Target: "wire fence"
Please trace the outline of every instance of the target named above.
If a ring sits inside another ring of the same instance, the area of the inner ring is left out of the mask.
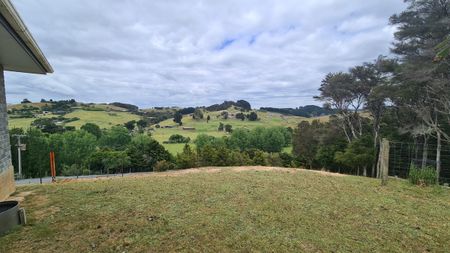
[[[437,162],[436,158],[437,156],[437,145],[433,144],[414,143],[390,142],[389,161],[389,176],[394,176],[402,178],[408,178],[409,172],[412,165],[416,166],[417,168],[428,167],[436,168]],[[441,169],[439,177],[440,184],[450,184],[450,144],[443,144],[441,147]]]

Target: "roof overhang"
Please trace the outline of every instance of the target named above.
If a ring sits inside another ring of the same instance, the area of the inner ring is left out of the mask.
[[[0,65],[3,65],[4,70],[29,73],[35,73],[40,74],[53,73],[53,69],[47,60],[25,25],[14,7],[9,0],[0,0]]]

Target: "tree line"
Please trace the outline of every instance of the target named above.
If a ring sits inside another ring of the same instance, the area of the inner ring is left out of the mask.
[[[48,133],[32,126],[26,131],[20,128],[11,129],[11,148],[13,163],[17,169],[17,151],[15,135],[25,135],[22,141],[26,146],[26,151],[22,152],[23,176],[27,178],[37,178],[49,175],[49,151],[55,152],[57,171],[57,175],[70,176],[92,174],[103,174],[133,172],[162,171],[172,169],[181,169],[202,166],[264,165],[292,166],[293,157],[287,154],[280,155],[284,147],[290,146],[291,140],[291,130],[282,127],[264,128],[258,128],[251,130],[237,129],[229,136],[220,138],[204,135],[199,135],[194,142],[197,148],[193,149],[187,144],[182,153],[176,156],[171,155],[161,144],[146,134],[131,130],[123,126],[114,126],[110,129],[102,129],[94,123],[86,123],[81,129],[62,132]],[[191,140],[180,135],[173,135],[169,140],[174,143],[189,143]]]
[[[352,173],[376,176],[376,151],[382,137],[394,141],[414,143],[422,146],[422,167],[428,166],[427,146],[436,145],[435,168],[438,176],[441,170],[441,149],[443,142],[450,142],[450,84],[449,80],[450,68],[448,55],[450,0],[406,0],[407,9],[390,17],[390,24],[397,27],[392,48],[393,57],[381,56],[374,60],[351,68],[347,71],[329,73],[323,79],[319,90],[321,94],[315,98],[324,103],[325,107],[333,109],[336,113],[329,123],[301,123],[294,133],[294,151],[309,167],[322,167],[333,170],[338,170],[343,166]]]

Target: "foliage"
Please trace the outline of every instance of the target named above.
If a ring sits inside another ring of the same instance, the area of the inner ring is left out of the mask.
[[[61,126],[56,124],[54,120],[55,119],[47,118],[41,118],[34,120],[31,124],[31,126],[39,129],[43,132],[51,134],[64,132],[64,128]]]
[[[254,121],[258,120],[258,116],[256,112],[251,112],[251,113],[247,115],[248,120],[250,121]]]
[[[136,121],[134,120],[130,121],[129,121],[125,123],[124,124],[125,128],[127,128],[129,132],[130,131],[133,131],[136,125]]]
[[[179,112],[184,115],[186,115],[191,114],[195,112],[196,108],[192,107],[188,107],[186,108],[180,109]]]
[[[131,112],[135,112],[139,110],[138,106],[137,106],[130,104],[123,103],[117,102],[116,102],[109,104],[111,105],[119,107],[126,109]]]
[[[294,131],[294,135],[293,150],[294,154],[300,157],[305,160],[307,165],[312,168],[315,156],[318,148],[319,140],[316,136],[317,126],[320,124],[315,120],[311,125],[308,121],[304,121],[299,124],[298,128]]]
[[[178,168],[183,169],[193,168],[198,167],[198,164],[197,155],[196,151],[191,148],[190,145],[186,144],[183,149],[182,153],[177,154],[176,161]]]
[[[156,163],[161,160],[172,161],[173,159],[169,152],[160,144],[156,141],[147,135],[140,134],[133,137],[127,149],[127,153],[131,160],[131,166],[134,171],[152,171]]]
[[[38,129],[34,128],[30,128],[26,133],[26,137],[22,142],[26,144],[27,149],[23,154],[22,158],[23,172],[24,177],[43,177],[49,174],[49,170],[46,168],[49,168],[49,145],[48,140],[44,134]]]
[[[25,98],[21,101],[21,105],[22,104],[32,103],[29,99]]]
[[[76,101],[73,99],[69,99],[71,100],[67,100],[51,101],[52,102],[48,105],[46,105],[42,107],[42,110],[46,111],[50,111],[54,113],[52,114],[56,114],[63,115],[72,112],[74,107],[77,105]]]
[[[59,167],[70,166],[75,165],[79,168],[86,166],[87,159],[94,151],[96,147],[97,141],[95,136],[83,130],[78,130],[76,131],[66,132],[62,134],[56,134],[51,136],[50,141],[50,146],[51,150],[55,152],[55,154]]]
[[[141,131],[148,126],[148,122],[145,120],[141,119],[137,121],[136,124],[140,131]]]
[[[199,120],[203,119],[204,116],[202,110],[197,108],[197,110],[196,108],[192,116],[194,118],[192,119]]]
[[[229,118],[229,114],[228,111],[225,111],[221,112],[220,116],[225,120],[227,120]]]
[[[173,121],[178,124],[181,125],[182,125],[182,121],[183,115],[182,116],[181,112],[177,111],[174,116],[174,117]]]
[[[229,101],[225,101],[221,104],[216,104],[206,107],[206,110],[209,111],[219,111],[226,110],[234,106],[241,108],[246,111],[251,110],[251,106],[250,103],[244,100],[238,100],[237,102]]]
[[[326,108],[313,105],[309,105],[305,106],[301,106],[297,108],[279,108],[265,107],[261,107],[260,110],[270,112],[279,113],[285,115],[290,115],[304,117],[308,118],[321,116],[330,115],[335,113],[335,111],[329,108]]]
[[[174,117],[175,112],[174,114],[173,110],[164,110],[160,109],[162,110],[158,110],[146,111],[141,115],[148,119],[150,125],[151,124],[157,124],[163,121]]]
[[[226,124],[224,128],[225,130],[225,132],[230,133],[234,130],[232,130],[232,125],[228,124]]]
[[[248,111],[252,109],[250,103],[248,101],[242,100],[238,100],[237,102],[236,100],[235,106],[240,108],[244,110],[244,111]]]
[[[350,168],[356,169],[356,174],[360,176],[360,169],[364,169],[364,176],[367,176],[367,168],[373,164],[375,160],[375,150],[373,149],[373,145],[369,136],[364,137],[359,139],[349,144],[343,152],[339,151],[335,153],[335,160],[340,163]]]
[[[285,147],[291,144],[291,134],[286,128],[280,127],[265,128],[261,127],[258,127],[251,130],[241,129],[236,129],[227,140],[228,146],[231,148],[236,148],[242,150],[258,149],[263,151],[270,152],[280,152]]]
[[[190,142],[190,138],[189,137],[185,137],[179,134],[174,134],[170,136],[169,139],[168,143],[186,143]]]
[[[221,121],[219,124],[218,131],[220,131],[220,132],[224,131],[224,125]]]
[[[93,135],[98,139],[102,136],[102,132],[99,126],[93,123],[87,123],[82,126],[81,127],[80,129],[85,131]]]
[[[245,114],[240,112],[241,113],[237,113],[235,117],[237,118],[235,119],[239,119],[243,121],[244,121],[246,117]]]
[[[202,149],[206,146],[208,145],[215,146],[225,146],[225,142],[223,138],[219,138],[211,136],[205,134],[201,134],[199,135],[198,135],[194,142],[197,148],[198,149]]]
[[[411,164],[409,171],[409,173],[408,178],[411,183],[415,185],[425,186],[432,185],[436,184],[437,180],[437,176],[436,169],[431,167],[420,168],[415,166],[416,165]]]
[[[104,157],[102,158],[102,162],[107,171],[108,175],[111,171],[120,172],[124,173],[123,172],[124,169],[132,165],[130,158],[125,151],[108,151],[103,153]]]
[[[155,172],[161,172],[165,171],[172,170],[176,169],[176,165],[173,163],[169,161],[164,160],[160,160],[162,161],[159,161],[155,164],[154,169]]]
[[[125,127],[119,126],[115,126],[110,129],[106,130],[105,130],[99,141],[100,146],[106,148],[110,148],[114,150],[118,150],[121,151],[125,150],[127,146],[130,142],[131,141],[131,137],[128,131]]]

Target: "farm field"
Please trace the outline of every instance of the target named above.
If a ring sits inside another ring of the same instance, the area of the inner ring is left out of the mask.
[[[126,122],[133,120],[138,120],[141,118],[138,116],[127,112],[111,111],[113,112],[101,111],[89,111],[78,109],[63,116],[66,118],[70,118],[77,117],[81,119],[73,122],[71,122],[66,124],[66,126],[74,126],[77,128],[79,128],[86,123],[94,123],[100,126],[100,128],[109,128],[114,125],[123,124]],[[10,118],[8,124],[9,122],[9,128],[28,128],[31,124],[37,118]],[[54,115],[47,115],[44,117],[57,117]]]
[[[147,174],[143,176],[99,180],[72,181],[53,184],[18,187],[16,197],[25,196],[22,205],[27,211],[29,224],[0,238],[0,252],[172,252],[176,251],[205,252],[255,251],[280,252],[447,252],[450,247],[450,191],[446,188],[423,188],[410,185],[405,181],[393,179],[383,188],[378,180],[360,177],[347,176],[302,170],[260,167],[237,167],[233,168],[208,168]]]
[[[74,112],[66,114],[64,117],[69,118],[77,117],[81,119],[67,124],[67,126],[74,126],[78,129],[79,128],[86,123],[93,123],[97,124],[101,128],[110,128],[111,126],[120,125],[133,120],[138,120],[141,118],[134,114],[127,112],[119,112],[115,111],[111,112],[103,111],[95,111],[75,110]]]
[[[260,111],[256,110],[259,119],[256,121],[243,120],[236,119],[232,116],[226,120],[220,117],[221,111],[212,112],[204,111],[204,120],[196,120],[192,119],[192,115],[183,115],[183,125],[179,126],[171,119],[158,123],[162,128],[157,128],[153,124],[151,133],[153,138],[162,144],[171,154],[175,155],[183,150],[184,144],[164,144],[163,142],[168,140],[171,135],[176,134],[182,135],[191,139],[190,145],[195,146],[193,142],[199,134],[205,134],[218,137],[228,135],[223,131],[219,132],[218,127],[220,123],[232,125],[233,129],[243,128],[252,129],[256,127],[270,127],[279,126],[295,128],[301,121],[308,120],[306,121],[318,120],[323,122],[328,121],[329,116],[310,118],[283,115],[278,113]],[[140,116],[124,111],[125,109],[112,105],[100,104],[91,104],[87,107],[93,110],[84,110],[77,106],[73,112],[64,115],[65,118],[71,118],[78,117],[80,120],[67,123],[65,126],[73,126],[78,129],[86,123],[94,123],[103,128],[107,129],[115,125],[121,125],[129,121],[142,119]],[[9,128],[28,128],[36,118],[9,118]],[[234,108],[227,109],[231,116],[241,111]],[[43,108],[47,103],[33,103],[32,106]],[[18,109],[23,108],[24,104],[19,104],[8,107]],[[57,117],[57,115],[49,114],[41,117]],[[195,128],[195,130],[183,130],[183,127]],[[209,115],[212,119],[207,123],[206,118]],[[283,151],[289,152],[293,149],[289,147]],[[172,128],[163,128],[167,125]]]
[[[295,116],[286,116],[281,114],[268,112],[257,111],[259,119],[258,121],[250,121],[246,120],[244,121],[232,118],[226,120],[217,117],[222,113],[220,112],[204,112],[204,120],[194,120],[191,115],[184,115],[182,120],[183,124],[182,126],[177,126],[177,124],[173,122],[173,119],[169,119],[158,124],[163,128],[157,128],[153,127],[152,136],[153,138],[161,143],[168,140],[171,135],[178,134],[191,138],[192,141],[200,134],[205,134],[218,137],[227,135],[227,133],[223,131],[218,131],[218,127],[220,123],[232,125],[233,129],[244,128],[251,129],[257,127],[272,127],[279,126],[295,128],[300,122],[305,120],[310,121],[317,119],[321,121],[327,121],[329,116],[314,118],[306,118]],[[184,144],[162,144],[173,154],[175,154],[182,151]],[[228,110],[229,114],[234,114],[238,112],[237,110]],[[207,124],[206,118],[208,114],[212,118]],[[183,130],[183,127],[195,128],[195,130]],[[164,128],[164,126],[171,126],[174,128]]]

